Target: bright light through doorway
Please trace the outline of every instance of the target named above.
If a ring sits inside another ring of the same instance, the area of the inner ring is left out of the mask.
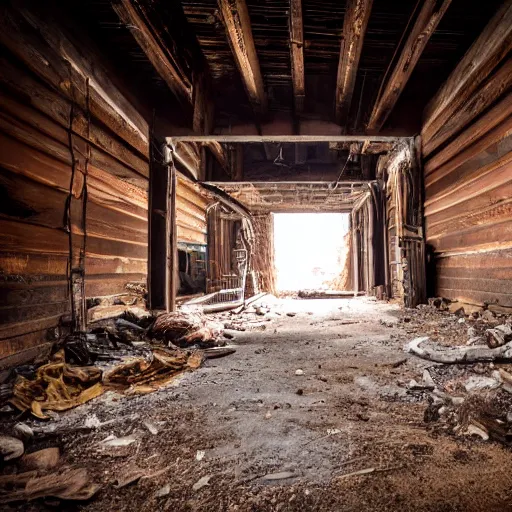
[[[277,274],[277,290],[282,291],[295,291],[307,289],[332,289],[331,281],[339,277],[345,264],[346,250],[344,238],[349,229],[349,215],[338,213],[275,213],[274,218],[274,234],[275,262]]]

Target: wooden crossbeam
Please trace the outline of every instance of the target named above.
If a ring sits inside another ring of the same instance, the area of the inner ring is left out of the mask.
[[[429,40],[451,3],[451,0],[445,0],[439,5],[439,0],[425,0],[407,40],[397,63],[381,95],[378,99],[374,107],[367,127],[368,131],[379,131],[382,127],[390,114],[403,91],[419,59]]]
[[[302,0],[290,0],[290,16],[289,20],[290,38],[291,71],[294,97],[295,114],[301,114],[304,108],[305,92],[304,54],[304,37],[302,11]]]
[[[188,76],[174,57],[160,41],[150,22],[148,17],[145,12],[136,8],[133,0],[120,0],[113,2],[113,7],[120,19],[129,29],[135,39],[153,66],[161,77],[177,97],[189,103],[193,102],[193,89],[192,78]]]
[[[218,5],[231,49],[249,99],[257,118],[266,114],[267,110],[267,100],[265,92],[258,58],[256,52],[248,10],[245,0],[218,0]]]
[[[371,11],[373,0],[347,0],[347,6],[344,19],[343,32],[337,78],[336,94],[335,99],[336,122],[342,126],[344,133],[346,133],[348,118],[356,81],[356,76],[363,45],[365,34]]]

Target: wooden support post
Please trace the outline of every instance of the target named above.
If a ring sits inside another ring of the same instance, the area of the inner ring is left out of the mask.
[[[352,246],[353,280],[354,296],[357,296],[359,291],[359,257],[358,250],[357,229],[356,225],[357,213],[353,210],[351,213],[352,237]]]
[[[168,193],[167,197],[168,203],[167,227],[166,231],[167,263],[166,282],[167,286],[166,293],[166,308],[167,312],[172,312],[176,310],[176,302],[177,288],[179,284],[177,244],[176,204],[176,196],[177,182],[176,169],[172,157],[168,167]]]
[[[365,34],[371,11],[373,0],[347,0],[347,5],[344,19],[343,30],[338,69],[335,101],[336,109],[336,122],[342,126],[344,132],[346,132],[349,113],[356,81],[356,76],[363,45]]]
[[[399,97],[402,93],[418,61],[431,36],[451,3],[451,0],[444,0],[436,10],[439,0],[425,0],[415,23],[406,42],[400,57],[382,93],[375,104],[367,127],[368,131],[379,131],[382,127],[393,109]]]

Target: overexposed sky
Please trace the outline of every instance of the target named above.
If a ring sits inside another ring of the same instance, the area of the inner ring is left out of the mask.
[[[277,273],[277,286],[278,290],[288,291],[325,288],[322,282],[335,278],[341,271],[342,257],[344,244],[343,239],[349,228],[349,214],[333,213],[275,213],[274,218],[274,233],[275,261]]]

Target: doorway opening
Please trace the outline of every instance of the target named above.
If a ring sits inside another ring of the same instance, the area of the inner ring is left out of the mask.
[[[277,291],[282,292],[295,292],[301,290],[342,290],[339,284],[349,256],[349,213],[276,213],[274,217],[274,233],[275,263],[277,279]]]

